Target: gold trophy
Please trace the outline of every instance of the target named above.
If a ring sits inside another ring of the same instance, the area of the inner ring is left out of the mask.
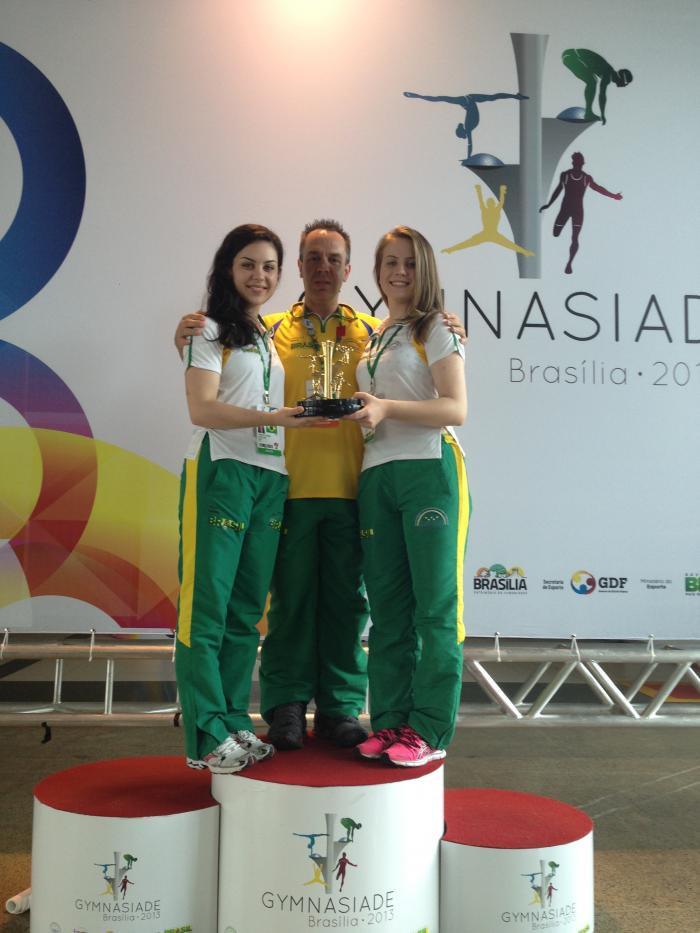
[[[359,410],[363,406],[360,399],[341,396],[341,391],[348,385],[341,371],[335,373],[335,366],[339,363],[346,365],[350,360],[352,348],[332,340],[323,340],[316,352],[308,355],[312,360],[311,388],[312,392],[308,398],[298,401],[298,405],[304,407],[304,412],[297,417],[323,417],[329,419],[335,419]]]

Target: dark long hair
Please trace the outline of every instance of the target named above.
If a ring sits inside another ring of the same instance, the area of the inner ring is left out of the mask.
[[[219,324],[218,341],[226,348],[246,346],[254,341],[255,325],[248,317],[246,305],[234,286],[232,275],[232,267],[235,256],[252,242],[261,241],[271,243],[277,253],[278,266],[281,273],[283,258],[283,247],[279,237],[266,227],[256,224],[244,224],[233,229],[225,237],[217,251],[208,277],[207,288],[206,315]]]

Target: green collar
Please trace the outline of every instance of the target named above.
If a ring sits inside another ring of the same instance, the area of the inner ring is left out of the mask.
[[[338,305],[337,309],[322,320],[327,321],[336,318],[340,320],[357,320],[357,314],[352,307],[342,304]],[[311,311],[305,306],[303,301],[292,306],[292,315],[295,319],[308,318],[312,316],[321,317],[315,312]]]

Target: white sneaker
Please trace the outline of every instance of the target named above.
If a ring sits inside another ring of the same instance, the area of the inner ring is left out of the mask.
[[[232,738],[238,742],[243,748],[247,750],[252,757],[256,762],[272,756],[275,751],[274,746],[260,740],[253,732],[247,730],[243,730],[232,734]]]
[[[203,770],[207,769],[207,763],[203,760],[193,759],[189,757],[186,757],[186,767],[197,770]]]
[[[225,741],[215,748],[212,752],[205,756],[203,760],[210,771],[216,774],[236,773],[254,760],[249,751],[240,744],[233,736],[229,736]]]

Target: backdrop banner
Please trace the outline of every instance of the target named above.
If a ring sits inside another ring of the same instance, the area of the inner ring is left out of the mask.
[[[466,452],[474,506],[465,571],[465,624],[469,635],[605,638],[697,638],[700,609],[699,484],[700,284],[697,280],[698,124],[687,104],[698,96],[700,7],[694,0],[672,0],[666,5],[560,0],[455,3],[451,0],[270,0],[250,5],[221,0],[152,0],[145,4],[4,0],[0,57],[0,631],[169,632],[176,621],[178,476],[189,435],[181,366],[171,340],[180,315],[197,308],[212,255],[227,230],[242,222],[263,222],[281,234],[287,253],[282,283],[268,310],[283,310],[302,292],[295,259],[300,228],[317,217],[337,217],[353,235],[352,272],[341,297],[360,310],[383,312],[370,269],[379,235],[400,222],[423,231],[435,248],[447,306],[465,320],[470,415],[459,435]]]

